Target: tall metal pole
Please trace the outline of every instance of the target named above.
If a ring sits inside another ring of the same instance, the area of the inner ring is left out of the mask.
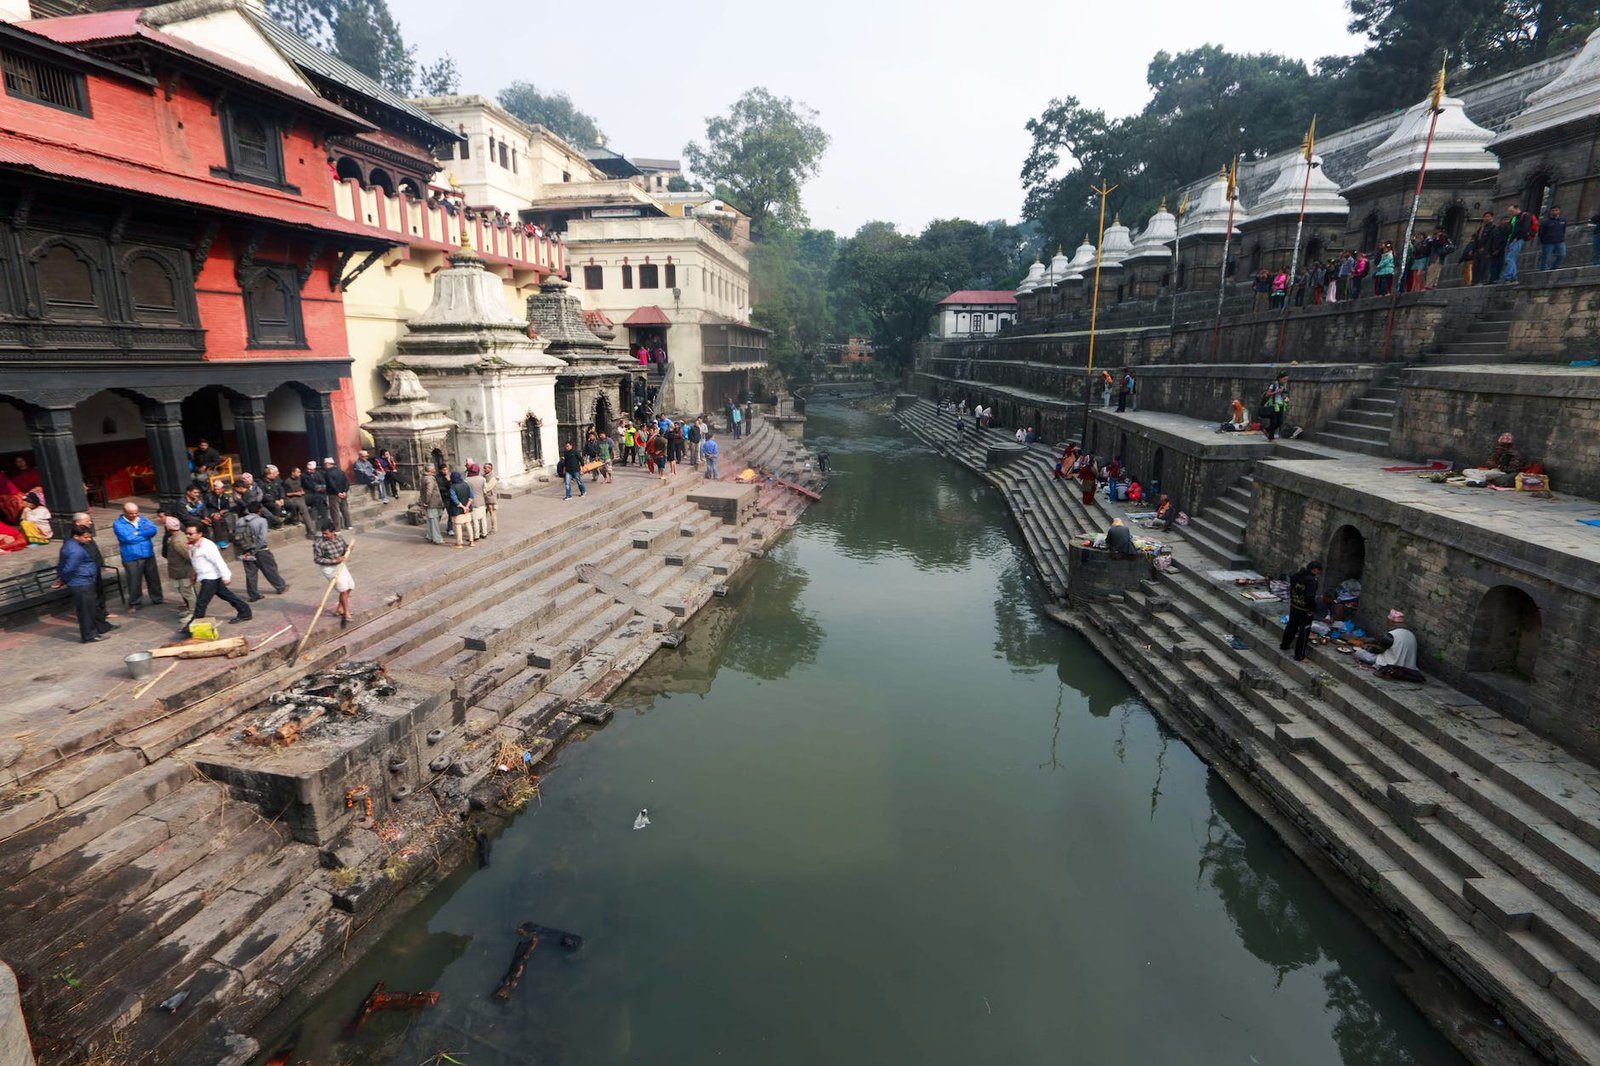
[[[1099,289],[1103,250],[1104,218],[1107,196],[1119,186],[1109,185],[1102,178],[1102,186],[1090,189],[1100,197],[1099,226],[1096,244],[1096,257],[1093,289],[1085,387],[1083,440],[1087,442],[1088,436],[1090,410],[1092,405],[1092,393]]]
[[[1430,122],[1409,216],[1403,236],[1402,248],[1400,254],[1402,263],[1408,254],[1413,231],[1419,208],[1431,146],[1435,134],[1438,117],[1442,110],[1441,102],[1444,95],[1444,86],[1446,56],[1443,60],[1432,90]],[[1396,284],[1391,292],[1391,300],[1386,323],[1383,351],[1383,356],[1386,361],[1391,351],[1393,328],[1401,285]],[[1402,266],[1398,277],[1403,281],[1404,271]]]
[[[1179,272],[1181,265],[1181,226],[1188,204],[1188,196],[1186,190],[1182,195],[1175,213],[1175,229],[1173,263],[1173,269],[1171,273],[1171,322],[1168,335],[1175,335]]]
[[[1228,215],[1222,259],[1219,269],[1219,289],[1213,339],[1213,360],[1217,357],[1220,345],[1220,329],[1227,278],[1227,271],[1236,197],[1237,155],[1233,161],[1232,168],[1227,174],[1227,185]]]
[[[1288,311],[1290,302],[1289,295],[1293,288],[1308,197],[1310,176],[1315,165],[1313,161],[1315,122],[1314,114],[1302,147],[1306,170],[1288,278],[1288,288],[1285,294],[1285,302],[1283,306],[1276,352],[1277,360],[1281,361],[1285,344]]]

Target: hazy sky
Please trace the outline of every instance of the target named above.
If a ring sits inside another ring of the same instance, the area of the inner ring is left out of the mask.
[[[612,147],[628,156],[680,157],[683,144],[703,136],[706,117],[723,112],[746,88],[759,85],[812,106],[833,140],[819,175],[806,186],[803,199],[814,224],[850,232],[869,219],[888,219],[913,232],[937,216],[1018,220],[1022,198],[1018,174],[1031,142],[1023,125],[1056,97],[1069,95],[1116,116],[1139,110],[1147,98],[1145,71],[1152,54],[1214,43],[1241,52],[1273,51],[1304,59],[1359,50],[1363,42],[1347,33],[1343,0],[1304,0],[1280,11],[1254,0],[1128,0],[1092,8],[1080,0],[921,0],[817,0],[791,5],[684,0],[650,4],[619,0],[603,5],[495,0],[389,0],[406,38],[426,61],[449,50],[462,73],[462,91],[491,97],[510,80],[530,80],[543,90],[563,90],[598,120]]]

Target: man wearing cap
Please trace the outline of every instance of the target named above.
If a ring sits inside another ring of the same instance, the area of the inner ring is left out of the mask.
[[[301,479],[307,512],[311,520],[308,530],[308,537],[315,537],[323,521],[328,519],[328,484],[320,463],[314,459],[309,459],[305,465]]]
[[[258,589],[258,577],[263,574],[276,592],[280,595],[287,591],[288,585],[281,576],[268,540],[268,524],[262,514],[262,503],[258,500],[247,504],[245,515],[240,519],[235,532],[237,549],[245,570],[247,598],[251,603],[262,599]]]
[[[184,606],[183,614],[179,622],[180,627],[186,627],[193,618],[195,602],[194,569],[190,559],[190,550],[184,534],[182,521],[176,516],[167,516],[164,521],[165,531],[161,553],[167,564],[167,576],[176,588]]]
[[[326,483],[329,520],[334,522],[337,528],[347,530],[351,528],[348,506],[348,496],[350,489],[350,482],[343,470],[339,468],[334,458],[328,457],[323,460],[323,476]]]
[[[263,477],[258,486],[263,504],[263,515],[273,529],[280,528],[288,519],[285,505],[286,489],[277,466],[269,464],[264,468]]]
[[[1304,661],[1307,656],[1310,630],[1323,565],[1318,561],[1312,561],[1290,578],[1288,621],[1279,645],[1281,651],[1289,651],[1292,645],[1295,662]]]
[[[356,481],[367,487],[369,498],[376,498],[381,504],[387,504],[388,500],[383,478],[366,449],[358,451],[358,457],[354,464],[353,469]]]

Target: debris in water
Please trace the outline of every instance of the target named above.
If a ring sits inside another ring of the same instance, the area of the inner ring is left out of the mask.
[[[385,982],[376,983],[356,1015],[347,1026],[345,1032],[346,1037],[353,1036],[373,1012],[380,1010],[414,1010],[437,1005],[439,992],[391,993],[386,991]]]
[[[491,842],[487,834],[481,830],[476,830],[474,834],[479,865],[480,869],[488,867],[490,863]]]
[[[647,809],[641,809],[633,822],[633,830],[641,830],[649,826],[651,822]]]

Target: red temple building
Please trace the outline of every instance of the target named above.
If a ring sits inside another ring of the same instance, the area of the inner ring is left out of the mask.
[[[351,275],[399,238],[336,215],[328,147],[375,133],[374,123],[318,95],[296,67],[264,40],[257,54],[237,42],[259,31],[243,4],[220,0],[197,21],[195,3],[0,24],[4,84],[0,113],[0,453],[8,470],[18,454],[33,461],[60,531],[89,502],[151,490],[171,504],[190,481],[188,448],[203,436],[250,471],[332,455],[347,464],[358,443],[342,288]]]

